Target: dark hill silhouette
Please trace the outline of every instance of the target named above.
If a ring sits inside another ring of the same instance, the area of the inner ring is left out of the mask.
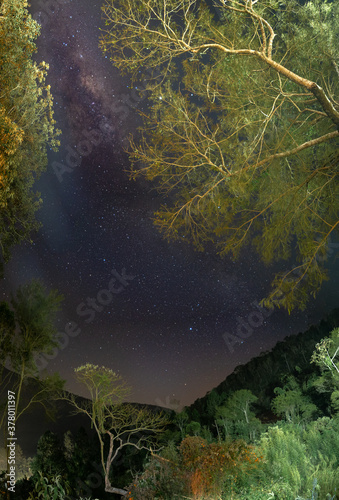
[[[214,419],[214,411],[216,406],[220,406],[231,393],[241,389],[248,389],[259,398],[256,405],[260,419],[267,422],[276,420],[270,409],[271,400],[274,396],[274,388],[282,385],[283,378],[287,375],[292,374],[304,380],[317,369],[310,361],[315,345],[323,338],[328,336],[333,329],[339,326],[339,309],[335,309],[323,320],[316,326],[311,326],[307,331],[286,337],[283,341],[278,342],[270,351],[264,352],[253,358],[247,364],[237,366],[233,372],[222,382],[203,397],[198,399],[186,409],[190,419],[197,421],[204,425],[212,426]]]

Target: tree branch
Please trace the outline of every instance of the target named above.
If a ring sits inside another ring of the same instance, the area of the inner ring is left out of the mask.
[[[339,131],[335,131],[324,135],[312,140],[306,142],[290,150],[279,153],[274,154],[256,164],[255,166],[258,167],[277,158],[284,158],[297,153],[305,149],[330,140],[336,137],[339,137]]]

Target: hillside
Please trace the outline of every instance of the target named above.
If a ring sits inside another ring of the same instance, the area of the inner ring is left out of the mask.
[[[203,397],[196,400],[193,404],[185,409],[192,420],[197,421],[204,425],[212,425],[215,407],[221,404],[232,392],[242,389],[249,389],[258,399],[256,406],[262,421],[274,421],[275,419],[270,410],[270,404],[274,394],[274,388],[282,385],[283,378],[292,374],[299,377],[301,382],[311,373],[315,371],[315,366],[310,364],[310,359],[317,343],[331,332],[334,328],[339,326],[339,309],[335,309],[323,320],[317,326],[311,326],[307,331],[286,337],[284,341],[278,342],[272,350],[262,353],[244,365],[240,365],[221,383]]]

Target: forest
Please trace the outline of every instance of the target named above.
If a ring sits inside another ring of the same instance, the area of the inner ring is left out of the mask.
[[[47,388],[48,381],[30,381],[21,405],[27,411],[28,406],[43,402],[50,418],[62,420],[76,408],[78,416],[82,411],[93,425],[84,427],[77,422],[75,431],[66,430],[60,434],[48,430],[39,438],[35,456],[26,457],[18,450],[19,476],[13,498],[20,500],[41,498],[102,500],[111,498],[180,500],[185,499],[225,500],[229,499],[334,500],[338,498],[339,461],[339,310],[334,310],[325,320],[305,332],[289,336],[269,351],[240,366],[217,387],[191,405],[177,412],[163,408],[124,403],[129,388],[110,370],[92,365],[84,366],[77,370],[82,381],[89,388],[91,399],[85,400],[63,391],[62,384]],[[10,379],[4,371],[1,386],[13,387],[21,381]],[[7,408],[3,402],[2,421]],[[2,495],[6,499],[5,488],[1,485]],[[6,470],[1,475],[4,486]],[[7,462],[3,454],[0,464]]]
[[[164,204],[154,215],[154,223],[167,240],[190,241],[199,252],[212,244],[221,258],[226,255],[238,260],[247,246],[266,264],[289,262],[289,271],[276,273],[261,307],[304,310],[331,274],[327,264],[329,243],[338,236],[338,152],[339,118],[338,85],[339,2],[322,0],[306,1],[250,0],[106,0],[101,8],[107,28],[101,33],[100,48],[123,75],[129,75],[133,86],[146,77],[147,109],[139,112],[144,122],[136,137],[129,139],[130,179],[147,178],[164,197]],[[179,411],[129,401],[131,388],[117,371],[88,362],[76,368],[73,375],[88,393],[85,399],[64,390],[65,382],[58,373],[43,376],[38,367],[38,355],[58,349],[56,318],[65,298],[56,290],[51,290],[39,279],[19,286],[11,299],[0,302],[0,424],[4,447],[0,456],[0,499],[102,500],[120,498],[137,500],[339,500],[339,309],[335,310],[318,325],[278,342],[273,349],[236,368],[226,380],[192,404]],[[1,273],[7,267],[14,246],[33,241],[40,226],[35,214],[43,202],[34,184],[48,166],[48,151],[58,151],[60,130],[55,126],[52,87],[47,83],[49,64],[35,61],[40,25],[30,16],[25,0],[0,0],[0,213]],[[81,416],[87,424],[58,433],[46,430],[39,438],[34,456],[27,456],[16,446],[16,477],[12,480],[11,431],[38,408],[52,421]]]

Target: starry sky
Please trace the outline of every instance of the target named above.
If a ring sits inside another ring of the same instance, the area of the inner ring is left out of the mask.
[[[34,278],[41,278],[48,288],[55,288],[66,297],[57,321],[60,347],[49,359],[39,359],[41,370],[58,371],[67,382],[66,388],[79,394],[87,395],[73,379],[74,368],[88,362],[110,367],[124,377],[133,389],[131,400],[175,408],[190,404],[217,385],[239,365],[270,349],[287,335],[298,333],[319,320],[338,304],[335,284],[339,274],[337,261],[338,245],[331,243],[329,258],[333,279],[326,283],[318,297],[311,301],[306,311],[289,314],[279,310],[268,313],[258,310],[258,304],[268,290],[274,271],[286,269],[289,263],[266,269],[250,250],[245,251],[238,262],[219,258],[212,249],[204,253],[197,253],[189,244],[166,242],[153,225],[151,217],[163,200],[146,180],[130,181],[126,172],[130,166],[124,149],[129,133],[135,133],[140,122],[136,111],[147,105],[98,48],[99,28],[104,26],[99,3],[92,0],[31,0],[30,13],[41,23],[42,33],[38,40],[37,61],[45,60],[50,66],[48,81],[52,87],[57,125],[62,130],[61,147],[57,153],[49,152],[49,168],[36,185],[44,201],[38,216],[43,225],[32,244],[23,244],[13,249],[12,258],[6,268],[3,294],[6,298],[20,285]]]

